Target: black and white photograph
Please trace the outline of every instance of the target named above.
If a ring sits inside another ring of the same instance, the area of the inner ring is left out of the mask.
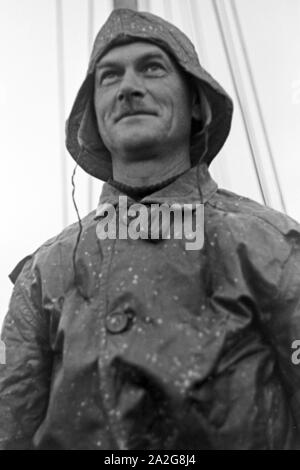
[[[200,450],[300,450],[300,0],[0,0],[0,129],[1,137],[0,334],[0,450],[105,450],[101,463],[134,466],[145,464],[178,464],[189,468],[200,464]]]

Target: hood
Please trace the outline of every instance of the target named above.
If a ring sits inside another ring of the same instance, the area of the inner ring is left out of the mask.
[[[104,145],[98,130],[93,101],[94,91],[94,76],[96,63],[110,48],[127,39],[147,40],[152,42],[164,49],[175,59],[183,71],[193,77],[202,107],[203,119],[194,126],[191,141],[190,151],[192,167],[200,162],[209,165],[223,145],[230,131],[233,107],[231,98],[216,81],[201,66],[193,44],[178,28],[159,17],[147,12],[139,12],[127,9],[118,9],[113,11],[104,25],[99,32],[95,40],[86,77],[78,93],[66,124],[66,146],[71,155],[81,168],[89,174],[101,180],[106,181],[112,176],[112,165],[110,153]]]

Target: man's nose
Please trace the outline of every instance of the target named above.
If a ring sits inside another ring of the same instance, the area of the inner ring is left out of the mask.
[[[131,71],[124,75],[119,88],[118,92],[117,97],[119,101],[125,101],[129,99],[136,98],[142,98],[145,94],[145,89],[142,78],[138,76],[135,72]]]

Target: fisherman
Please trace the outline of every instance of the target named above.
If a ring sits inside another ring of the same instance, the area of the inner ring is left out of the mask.
[[[248,199],[218,188],[207,169],[229,134],[232,112],[232,101],[225,91],[201,66],[194,48],[188,38],[173,25],[152,14],[120,9],[112,13],[96,38],[86,77],[79,91],[67,123],[67,148],[79,166],[91,175],[105,182],[97,209],[44,244],[17,266],[11,275],[15,286],[1,336],[6,348],[6,364],[0,364],[0,447],[6,449],[103,449],[107,450],[164,449],[300,449],[300,368],[291,361],[293,343],[300,338],[300,226],[289,217]],[[152,204],[171,206],[184,210],[187,204],[204,209],[203,246],[188,251],[185,238],[163,237],[165,228],[161,223],[158,237],[103,237],[99,226],[112,207],[118,214],[120,198],[126,196],[128,213],[135,203],[147,208]]]

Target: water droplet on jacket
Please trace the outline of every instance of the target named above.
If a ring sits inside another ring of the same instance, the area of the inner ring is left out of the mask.
[[[177,356],[176,355],[173,359],[174,363],[178,366],[181,366],[181,362]]]
[[[151,358],[151,362],[154,363],[158,362],[157,361],[157,354],[153,354]]]

